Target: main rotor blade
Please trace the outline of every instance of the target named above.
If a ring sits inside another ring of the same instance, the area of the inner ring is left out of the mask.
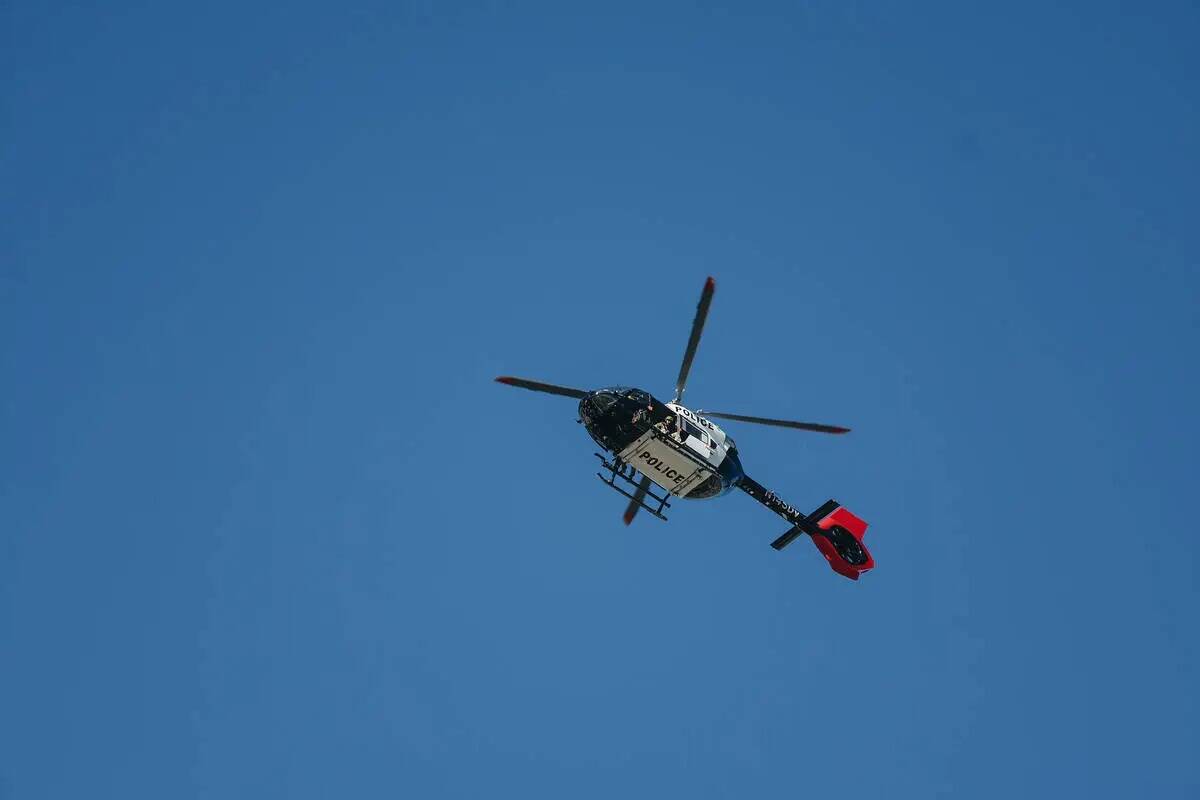
[[[497,382],[526,389],[580,399],[586,396],[588,392],[582,390],[508,376],[500,376],[495,379]]]
[[[812,423],[758,417],[709,411],[698,412],[707,417],[711,417],[760,424],[833,434],[844,434],[850,432],[850,428]]]
[[[715,281],[710,275],[706,281],[698,304],[691,331],[678,377],[675,392],[674,402],[681,402],[688,376],[698,345],[715,289]]]
[[[644,475],[635,492],[634,497],[629,504],[624,514],[623,520],[626,525],[630,525],[642,504],[651,483],[651,479]]]

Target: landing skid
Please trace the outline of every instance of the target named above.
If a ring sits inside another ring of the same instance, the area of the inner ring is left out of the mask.
[[[662,511],[666,508],[670,508],[670,504],[667,500],[668,494],[664,492],[663,496],[656,495],[650,487],[645,492],[644,497],[640,499],[616,483],[617,478],[635,489],[639,487],[639,482],[635,478],[638,473],[633,466],[616,457],[611,463],[601,453],[594,453],[602,462],[602,469],[608,473],[608,478],[601,472],[596,473],[601,481],[629,499],[639,504],[641,508],[663,521],[667,520]],[[646,498],[657,502],[657,508],[647,503]]]

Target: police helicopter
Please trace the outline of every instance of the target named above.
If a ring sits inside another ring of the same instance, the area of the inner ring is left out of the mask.
[[[497,377],[496,381],[512,386],[578,399],[579,421],[605,453],[595,453],[601,462],[600,480],[630,500],[623,519],[628,526],[641,508],[663,521],[671,498],[704,499],[723,496],[737,487],[793,526],[770,544],[778,551],[807,533],[835,572],[855,580],[875,565],[863,541],[868,524],[832,498],[807,516],[745,474],[734,440],[710,419],[715,418],[832,434],[846,434],[850,429],[837,426],[690,409],[681,405],[686,383],[715,290],[715,280],[709,276],[702,291],[671,401],[666,404],[642,389],[616,386],[589,391],[508,376]]]

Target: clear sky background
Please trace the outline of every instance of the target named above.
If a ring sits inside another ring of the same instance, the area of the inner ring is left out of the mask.
[[[8,3],[0,23],[0,798],[652,797],[1195,797],[1200,791],[1198,464],[1200,13],[1194,3],[453,4]],[[688,389],[692,405],[848,425],[854,433],[833,438],[730,423],[749,473],[805,510],[835,496],[868,520],[877,569],[855,584],[832,573],[807,541],[778,554],[767,546],[787,525],[740,493],[621,526],[624,499],[602,486],[573,402],[493,384],[506,373],[585,387],[633,383],[668,398],[705,275],[719,287]]]

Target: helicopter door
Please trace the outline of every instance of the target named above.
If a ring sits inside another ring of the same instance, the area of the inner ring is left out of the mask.
[[[655,428],[651,428],[619,454],[620,458],[659,486],[678,496],[686,496],[692,489],[701,484],[713,473],[711,467],[698,457],[691,448],[681,448],[678,443],[670,440]]]

